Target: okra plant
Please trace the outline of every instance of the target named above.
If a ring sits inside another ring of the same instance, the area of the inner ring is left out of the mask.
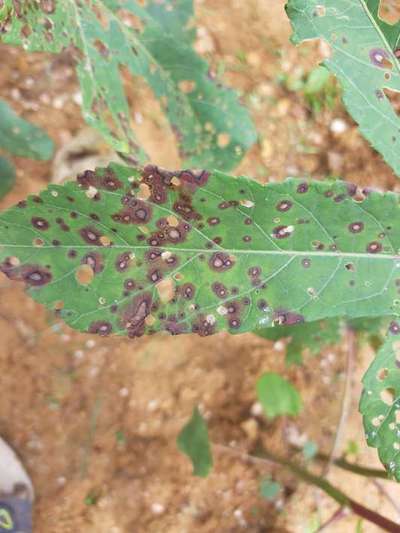
[[[137,159],[135,166],[115,165],[82,173],[75,182],[50,186],[39,195],[29,197],[0,215],[0,269],[9,279],[25,283],[30,296],[56,313],[72,328],[100,336],[123,335],[133,338],[156,333],[211,335],[224,331],[234,334],[256,331],[269,339],[293,334],[298,342],[310,335],[318,349],[323,340],[337,340],[340,320],[371,319],[372,323],[388,322],[388,335],[365,376],[360,406],[368,444],[375,447],[390,476],[400,480],[400,210],[398,193],[362,189],[345,181],[314,181],[290,178],[283,182],[262,185],[247,177],[228,175],[257,137],[251,119],[234,92],[223,87],[204,60],[193,51],[192,1],[77,0],[2,1],[0,11],[0,32],[3,43],[23,46],[27,51],[69,52],[75,60],[83,97],[83,113],[87,122],[101,131],[115,149]],[[342,85],[344,103],[367,140],[400,175],[400,121],[393,108],[390,91],[400,91],[400,23],[392,25],[382,20],[379,0],[290,0],[286,8],[294,29],[293,42],[322,38],[331,47],[331,55],[324,63]],[[171,171],[146,163],[145,149],[138,146],[131,124],[119,66],[148,81],[175,131],[185,169]],[[188,454],[193,447],[182,437],[179,444]],[[188,170],[193,167],[204,167],[210,170]],[[204,429],[201,425],[201,440],[204,445]],[[196,410],[193,424],[201,417]]]

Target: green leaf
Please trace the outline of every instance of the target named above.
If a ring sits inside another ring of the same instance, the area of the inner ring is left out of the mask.
[[[25,157],[34,159],[47,160],[51,158],[54,147],[53,142],[43,130],[19,117],[6,102],[0,100],[0,148],[1,148],[17,156]]]
[[[304,88],[304,93],[308,96],[313,96],[321,93],[329,82],[331,76],[328,69],[322,65],[313,69],[308,76]]]
[[[16,175],[14,167],[10,161],[5,158],[0,157],[0,199],[4,197],[12,188],[15,182]]]
[[[189,457],[193,465],[193,475],[201,477],[207,477],[213,465],[213,462],[209,440],[207,426],[202,416],[197,407],[195,406],[191,419],[182,429],[177,439],[178,449]]]
[[[330,45],[333,55],[323,63],[338,77],[342,85],[344,102],[349,112],[358,124],[362,133],[392,167],[396,173],[400,176],[400,121],[384,89],[400,92],[400,62],[396,56],[400,40],[400,22],[392,26],[380,20],[378,16],[379,0],[289,0],[286,9],[294,29],[293,40],[296,44],[306,40],[321,38]]]
[[[288,365],[293,364],[302,365],[302,353],[307,348],[313,356],[317,354],[327,345],[334,344],[340,340],[340,321],[336,318],[323,321],[317,321],[274,328],[269,327],[257,330],[254,333],[266,339],[275,341],[286,338],[290,338],[286,348],[286,361]]]
[[[149,0],[143,8],[140,1],[129,0],[95,0],[89,3],[70,0],[52,3],[54,8],[45,9],[36,3],[29,3],[20,7],[21,15],[17,16],[13,1],[6,0],[9,14],[3,24],[3,42],[23,45],[26,50],[58,53],[67,47],[73,50],[82,91],[84,116],[88,123],[101,131],[111,145],[121,152],[134,152],[142,161],[147,157],[138,146],[130,122],[130,113],[123,86],[120,70],[123,65],[134,75],[142,76],[150,86],[166,114],[179,141],[181,154],[188,165],[213,167],[227,170],[233,168],[256,139],[255,129],[246,109],[239,104],[236,93],[224,87],[214,78],[206,61],[195,53],[192,46],[195,34],[192,24],[193,0],[180,0],[164,2]]]
[[[309,182],[293,179],[264,186],[244,177],[235,178],[219,172],[193,171],[169,172],[150,165],[142,170],[112,164],[108,169],[84,172],[76,182],[50,186],[37,197],[31,197],[0,215],[0,268],[9,278],[25,282],[32,297],[58,313],[72,328],[102,335],[113,333],[134,337],[166,330],[174,334],[194,332],[204,336],[223,330],[241,333],[272,325],[288,325],[338,316],[390,316],[399,314],[398,284],[400,279],[400,223],[398,194],[370,192],[362,202],[354,198],[355,189],[344,182]]]
[[[294,416],[298,415],[302,408],[302,403],[301,398],[298,392],[292,384],[278,374],[272,372],[265,373],[258,379],[256,387],[258,400],[259,400],[267,417],[272,419],[278,416],[285,415],[289,415]]]
[[[334,106],[339,93],[336,81],[333,76],[326,67],[320,65],[312,70],[308,76],[304,85],[304,95],[308,104],[315,113],[319,113],[325,107],[332,109]]]
[[[360,403],[360,411],[363,416],[364,428],[368,445],[378,449],[380,459],[390,475],[400,482],[400,323],[394,319],[390,325],[385,342],[378,352],[363,378],[364,387]]]
[[[268,479],[263,479],[260,484],[260,493],[262,497],[270,501],[271,501],[275,500],[279,493],[281,489],[281,485],[279,483],[267,478]]]

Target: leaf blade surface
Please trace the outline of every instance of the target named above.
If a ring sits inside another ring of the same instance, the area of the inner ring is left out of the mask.
[[[115,333],[133,337],[158,331],[207,335],[223,330],[240,333],[274,325],[289,325],[337,316],[391,316],[399,313],[400,245],[400,221],[398,195],[370,192],[362,203],[354,199],[355,188],[342,182],[310,182],[294,179],[263,186],[245,177],[234,178],[221,172],[194,171],[168,171],[149,165],[142,170],[112,164],[108,169],[87,172],[63,186],[52,185],[37,197],[32,197],[0,215],[0,261],[2,271],[12,279],[24,281],[34,299],[52,308],[62,305],[58,312],[73,328],[105,335]]]

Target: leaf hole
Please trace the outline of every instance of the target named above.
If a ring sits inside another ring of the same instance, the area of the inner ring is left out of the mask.
[[[118,9],[117,14],[118,18],[127,26],[131,28],[140,32],[142,32],[144,28],[143,24],[140,18],[132,13],[130,10],[126,9]]]
[[[377,379],[380,381],[382,381],[387,378],[388,374],[389,373],[387,368],[383,368],[379,370],[378,369],[377,375]]]
[[[357,186],[355,193],[352,198],[355,202],[359,203],[363,202],[366,198],[366,194],[364,192],[361,188]]]
[[[400,92],[385,88],[384,87],[383,92],[384,94],[391,104],[394,111],[399,118],[400,118]]]
[[[217,138],[217,143],[219,148],[226,148],[229,144],[231,140],[230,135],[227,133],[220,133]]]
[[[174,227],[180,226],[179,225],[179,220],[173,215],[169,215],[171,216],[168,216],[166,220],[167,220],[169,226]]]
[[[379,8],[378,13],[379,18],[385,22],[392,25],[397,23],[400,19],[399,11],[396,7],[396,0],[380,0]]]
[[[106,247],[111,246],[111,241],[109,237],[104,235],[100,237],[99,240],[100,241],[102,245]]]
[[[64,302],[61,300],[57,301],[55,301],[53,305],[53,309],[56,311],[59,311],[63,309],[64,307]]]
[[[137,193],[137,197],[142,200],[146,200],[150,197],[151,193],[151,191],[149,185],[145,183],[141,183],[139,186],[139,192]]]
[[[12,256],[7,258],[7,262],[13,267],[19,267],[21,263],[18,257],[14,256]]]
[[[372,425],[375,427],[379,427],[382,422],[384,418],[383,415],[379,415],[379,416],[373,418],[372,421]]]
[[[156,320],[156,319],[153,315],[149,314],[145,319],[145,323],[147,326],[151,326],[155,324]]]
[[[384,388],[380,393],[380,397],[381,399],[386,405],[391,406],[393,403],[395,399],[395,390],[392,388]]]

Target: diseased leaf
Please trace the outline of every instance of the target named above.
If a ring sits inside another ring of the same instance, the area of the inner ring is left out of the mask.
[[[266,339],[275,341],[286,338],[290,338],[286,348],[286,360],[287,364],[293,364],[302,365],[302,354],[305,349],[308,349],[312,355],[318,354],[325,346],[336,343],[340,340],[340,322],[338,318],[333,318],[329,320],[317,321],[274,328],[269,327],[261,329],[255,331],[256,334]]]
[[[257,397],[263,408],[264,412],[267,417],[272,419],[278,416],[286,415],[297,416],[302,408],[302,403],[300,395],[294,386],[279,374],[271,372],[263,374],[258,380],[256,385]]]
[[[26,121],[18,116],[6,102],[0,100],[0,148],[5,150],[14,155],[29,158],[43,160],[47,160],[51,158],[53,152],[54,146],[52,141],[44,130]]]
[[[16,176],[15,169],[11,162],[7,158],[0,157],[0,199],[4,197],[11,189],[14,184]]]
[[[343,87],[343,96],[344,102],[350,113],[358,124],[362,133],[392,167],[400,177],[400,121],[385,90],[400,92],[400,22],[391,26],[378,17],[379,0],[289,0],[286,8],[294,29],[293,40],[296,44],[306,40],[321,38],[329,44],[333,53],[324,63],[339,79]]]
[[[400,324],[397,320],[393,320],[390,325],[386,340],[378,352],[363,379],[364,387],[360,403],[360,411],[363,416],[364,428],[368,445],[378,449],[380,459],[390,475],[400,482]]]
[[[62,2],[31,3],[17,4],[11,0],[5,0],[4,21],[0,28],[4,33],[1,39],[6,43],[23,45],[26,50],[58,53],[68,46],[74,55],[82,91],[84,116],[88,123],[97,128],[116,149],[123,152],[133,152],[141,160],[145,159],[144,152],[137,144],[131,125],[129,108],[124,91],[120,68],[124,65],[134,75],[140,75],[146,80],[159,100],[179,141],[182,155],[189,166],[208,166],[227,170],[233,168],[256,139],[255,129],[246,109],[239,104],[236,93],[222,86],[213,76],[206,61],[196,54],[192,46],[195,33],[191,24],[193,13],[193,0],[180,0],[163,2],[149,0],[143,8],[140,2],[133,0],[102,0],[86,1],[66,0]]]
[[[193,475],[201,477],[207,477],[213,465],[213,462],[209,440],[207,426],[198,408],[195,406],[191,419],[182,429],[177,439],[178,449],[189,457],[193,465]]]
[[[149,165],[142,170],[112,164],[108,169],[86,172],[78,177],[78,183],[68,182],[64,186],[51,185],[37,197],[32,197],[0,215],[0,268],[9,278],[26,282],[33,298],[58,312],[72,328],[102,335],[113,333],[133,337],[165,330],[173,334],[195,332],[204,336],[223,330],[239,333],[270,325],[288,325],[338,316],[350,317],[395,315],[399,313],[400,247],[399,200],[397,194],[372,192],[361,202],[356,188],[342,182],[309,182],[293,179],[264,186],[244,177],[235,178],[219,172],[195,171],[168,171]]]

